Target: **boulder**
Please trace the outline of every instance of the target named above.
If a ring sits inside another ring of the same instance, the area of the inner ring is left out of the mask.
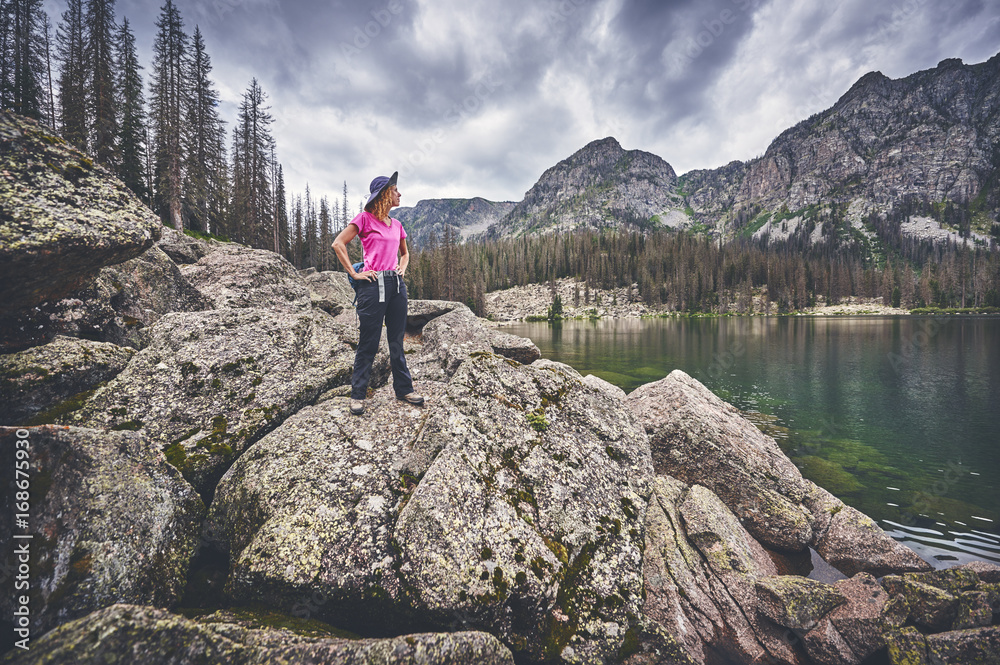
[[[976,573],[981,582],[988,583],[1000,583],[1000,566],[983,561],[974,561],[956,567],[950,570],[968,570]]]
[[[893,599],[878,583],[874,577],[867,573],[859,573],[851,578],[834,583],[835,592],[847,600],[828,613],[812,628],[801,637],[804,648],[814,662],[823,665],[859,665],[877,651],[885,646],[883,632],[903,626],[906,616],[906,604]]]
[[[667,378],[641,386],[631,393],[627,404],[643,423],[650,438],[656,472],[672,475],[691,484],[700,483],[714,491],[745,524],[750,533],[767,545],[793,551],[804,550],[812,538],[812,516],[801,504],[809,487],[795,466],[781,451],[773,439],[763,434],[734,408],[717,397],[701,384],[680,370],[674,370]]]
[[[418,299],[408,301],[408,314],[407,327],[408,331],[415,334],[420,332],[427,323],[438,317],[458,309],[468,309],[467,305],[455,301],[423,300]]]
[[[350,416],[347,397],[333,398],[299,411],[249,449],[220,480],[209,515],[211,530],[219,535],[231,562],[227,591],[236,602],[258,602],[296,614],[326,618],[360,631],[390,619],[404,624],[410,617],[399,608],[401,589],[395,568],[393,532],[402,498],[416,477],[401,473],[402,460],[442,404],[443,384],[417,384],[429,404],[423,409],[402,405],[387,386],[369,400],[363,417]]]
[[[799,631],[806,631],[812,629],[824,615],[836,607],[847,602],[847,598],[832,585],[796,575],[781,575],[758,579],[755,585],[761,611],[772,621],[781,626]]]
[[[408,357],[408,364],[414,379],[446,381],[454,375],[460,365],[471,356],[484,353],[496,353],[526,364],[541,357],[537,347],[529,340],[488,328],[466,305],[458,305],[453,309],[432,319],[422,329],[422,346],[412,358]]]
[[[721,500],[704,487],[690,486],[668,475],[654,478],[646,523],[644,566],[645,600],[642,611],[644,617],[679,642],[687,658],[693,663],[744,662],[801,663],[801,656],[793,649],[794,635],[769,621],[757,611],[756,581],[771,577],[777,572],[769,556],[743,528]],[[639,636],[642,653],[647,647],[644,634]]]
[[[46,426],[21,429],[0,428],[0,451],[4,488],[13,484],[17,441],[28,440],[31,535],[30,545],[30,617],[33,636],[102,607],[121,602],[171,607],[181,598],[188,569],[198,543],[198,532],[204,509],[201,499],[181,476],[142,435],[130,432],[107,432],[76,428]],[[14,492],[5,492],[1,500],[0,530],[7,534],[26,532],[21,524],[14,530]],[[0,595],[4,618],[13,616],[14,593]]]
[[[624,390],[605,380],[593,374],[588,374],[583,377],[584,382],[592,387],[603,391],[615,397],[624,401],[627,396]]]
[[[162,229],[161,238],[155,245],[168,256],[174,263],[181,265],[195,263],[214,249],[215,244],[189,236],[168,226],[164,226]]]
[[[270,310],[249,308],[166,314],[151,329],[151,343],[134,357],[128,368],[100,389],[78,411],[62,416],[62,422],[98,428],[141,430],[204,496],[209,497],[216,481],[243,450],[300,408],[312,403],[327,389],[350,382],[358,333],[333,322],[328,315],[310,310]],[[384,381],[387,362],[383,352],[372,381]]]
[[[888,633],[886,637],[890,662],[894,665],[956,665],[989,664],[1000,662],[1000,625],[966,630],[957,630],[928,635],[924,635],[914,628],[908,627]]]
[[[651,469],[645,436],[631,414],[622,415],[617,403],[570,376],[530,367],[487,352],[464,361],[449,384],[418,382],[418,389],[429,397],[422,409],[399,404],[388,387],[377,391],[363,417],[348,417],[344,398],[332,398],[296,415],[252,447],[221,481],[210,516],[224,534],[235,565],[229,587],[241,600],[257,599],[339,622],[379,616],[399,624],[476,627],[496,635],[525,661],[599,662],[619,653],[641,605],[642,528]]]
[[[885,534],[872,519],[852,507],[848,506],[828,492],[810,481],[806,481],[809,488],[804,504],[814,517],[811,545],[825,561],[845,574],[852,576],[863,571],[877,576],[908,571],[929,571],[931,566],[910,549]]]
[[[128,188],[104,168],[36,122],[0,110],[0,316],[8,316],[46,301],[60,299],[93,277],[102,267],[132,259],[150,247],[160,237],[161,221]]]
[[[351,307],[355,297],[355,292],[349,284],[346,273],[339,271],[326,271],[304,270],[299,273],[303,278],[307,285],[313,305],[335,316],[345,309]]]
[[[887,576],[882,579],[882,585],[890,594],[901,596],[909,609],[908,620],[925,630],[934,632],[987,626],[992,622],[994,607],[998,597],[994,589],[996,585],[983,583],[973,568],[963,566],[924,573],[908,573],[901,576],[895,575]],[[984,572],[989,574],[990,568],[984,568]]]
[[[133,349],[112,344],[60,336],[56,336],[50,343],[13,354],[0,356],[0,425],[24,425],[43,412],[82,392],[93,390],[100,384],[109,380],[122,371],[135,353]]]
[[[102,269],[95,279],[58,302],[47,303],[40,308],[44,318],[43,327],[55,333],[104,341],[140,349],[148,343],[149,327],[166,313],[201,311],[214,308],[213,304],[188,282],[174,263],[157,247],[153,247],[134,259]]]
[[[848,575],[864,570],[880,575],[893,572],[930,570],[930,565],[880,530],[871,520],[803,478],[792,462],[783,454],[774,439],[762,433],[734,408],[714,395],[706,387],[680,370],[675,370],[666,378],[640,387],[631,393],[626,403],[639,418],[650,437],[654,466],[657,472],[672,475],[691,484],[701,484],[715,492],[740,519],[750,533],[764,545],[786,551],[802,551],[812,545],[832,565]]]
[[[265,665],[273,663],[365,665],[450,665],[456,663],[475,663],[485,665],[514,665],[510,652],[491,635],[474,631],[416,634],[380,639],[349,639],[335,636],[324,626],[269,614],[261,617],[243,612],[224,611],[192,619],[154,608],[125,604],[116,604],[65,625],[31,643],[30,651],[14,650],[3,661],[15,665],[46,662],[102,665],[123,658],[132,665],[165,665],[179,663],[198,665]]]
[[[192,264],[187,264],[180,267],[182,274],[217,308],[266,308],[276,310],[301,310],[311,308],[310,291],[304,280],[290,262],[272,251],[249,248],[235,243],[221,243],[211,252]]]

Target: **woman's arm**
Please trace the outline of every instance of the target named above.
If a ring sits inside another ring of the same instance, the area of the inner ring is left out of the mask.
[[[400,257],[397,269],[397,272],[402,276],[404,276],[409,263],[409,256],[407,244],[405,238],[401,238],[399,248]]]
[[[355,272],[351,263],[347,250],[346,245],[354,239],[358,235],[359,229],[355,224],[349,223],[338,235],[334,241],[332,246],[340,262],[352,279],[370,281],[375,278],[372,271],[367,271],[359,273]]]

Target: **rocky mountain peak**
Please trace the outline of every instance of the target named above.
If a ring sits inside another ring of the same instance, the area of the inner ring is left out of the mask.
[[[493,236],[532,230],[542,231],[583,227],[617,226],[622,223],[645,226],[666,220],[679,225],[686,220],[682,212],[681,198],[676,192],[677,177],[672,167],[659,156],[639,150],[625,150],[613,136],[593,141],[547,170],[508,215],[488,231]]]

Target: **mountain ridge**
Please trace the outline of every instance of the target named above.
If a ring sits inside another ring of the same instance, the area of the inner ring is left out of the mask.
[[[982,242],[1000,238],[1000,57],[999,53],[985,62],[967,65],[957,58],[943,59],[937,66],[894,80],[875,70],[860,77],[834,104],[779,133],[760,157],[678,175],[664,158],[642,150],[625,150],[613,136],[595,140],[543,172],[523,198],[486,230],[485,237],[494,238],[525,233],[623,226],[645,230],[661,227],[700,230],[724,240],[772,234],[777,217],[783,222],[782,239],[803,233],[813,243],[829,238],[875,238],[878,232],[872,221],[876,216],[894,225],[889,234],[908,233],[902,222],[911,215],[943,224],[948,233]],[[444,220],[425,215],[421,224],[445,224]],[[468,223],[453,219],[459,228],[483,222],[481,216]]]

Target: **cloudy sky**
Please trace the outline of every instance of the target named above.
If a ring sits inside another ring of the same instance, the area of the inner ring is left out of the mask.
[[[898,79],[952,57],[979,64],[1000,52],[1000,5],[994,0],[572,0],[175,0],[189,34],[200,25],[214,66],[213,77],[223,100],[222,114],[231,128],[237,103],[254,76],[270,98],[278,153],[289,190],[338,197],[346,180],[354,210],[373,175],[399,170],[404,206],[425,198],[482,196],[494,200],[519,200],[545,170],[595,139],[613,135],[627,149],[643,149],[662,156],[679,173],[759,156],[781,131],[831,105],[862,75],[874,69]],[[137,35],[141,61],[148,70],[156,17],[164,0],[117,0],[117,15],[128,17]],[[45,7],[58,19],[66,3],[48,0]]]

